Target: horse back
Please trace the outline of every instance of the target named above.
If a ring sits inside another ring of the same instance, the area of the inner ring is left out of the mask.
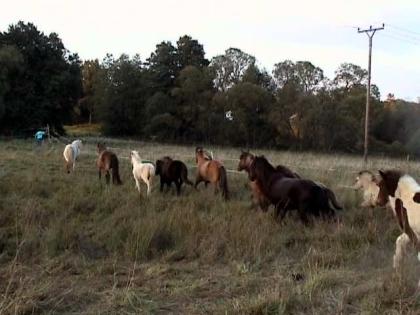
[[[202,178],[213,183],[218,181],[220,177],[220,173],[223,166],[221,162],[216,160],[208,160],[201,164],[198,168],[198,170]]]

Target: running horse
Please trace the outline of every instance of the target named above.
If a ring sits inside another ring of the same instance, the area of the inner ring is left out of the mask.
[[[331,217],[335,217],[335,209],[340,209],[342,208],[335,199],[335,196],[331,190],[312,181],[296,178],[290,178],[275,169],[267,160],[264,156],[255,156],[249,168],[249,180],[256,181],[259,187],[270,202],[275,205],[276,215],[281,222],[287,212],[291,210],[297,210],[303,223],[308,223],[307,215],[310,214],[314,216]],[[334,208],[330,208],[329,201],[333,204]]]
[[[420,261],[420,186],[411,176],[396,170],[379,170],[379,176],[375,178],[379,191],[377,199],[377,205],[384,206],[389,202],[402,233],[396,240],[396,247],[393,259],[393,266],[395,270],[400,270],[411,243],[414,247],[419,261]],[[418,285],[420,288],[420,280]]]
[[[200,182],[205,182],[205,184],[209,183],[213,184],[214,188],[215,194],[220,190],[224,199],[227,200],[229,199],[229,194],[227,180],[227,173],[225,168],[220,161],[214,160],[205,155],[203,147],[196,147],[196,158],[197,170],[196,179],[194,187],[196,188]]]
[[[102,173],[105,173],[106,183],[109,184],[110,182],[110,169],[112,172],[112,180],[113,184],[120,185],[122,184],[119,173],[119,162],[117,157],[115,153],[107,149],[105,143],[97,143],[97,149],[98,157],[96,162],[98,169],[99,180],[101,180]]]
[[[257,205],[257,210],[261,210],[265,212],[267,211],[270,204],[270,200],[266,197],[256,181],[250,181],[249,185],[251,189],[253,205]],[[237,170],[240,171],[246,171],[249,175],[249,169],[252,162],[255,156],[248,151],[243,151],[243,149],[239,158],[239,162]],[[292,171],[288,168],[282,165],[276,166],[276,170],[283,173],[285,177],[296,178],[301,178],[298,174]]]

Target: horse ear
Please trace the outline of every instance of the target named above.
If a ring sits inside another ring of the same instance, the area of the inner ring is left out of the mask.
[[[414,195],[413,200],[414,202],[419,203],[420,203],[420,192],[418,192]]]
[[[385,178],[386,176],[385,171],[381,170],[378,170],[379,173],[382,178]]]

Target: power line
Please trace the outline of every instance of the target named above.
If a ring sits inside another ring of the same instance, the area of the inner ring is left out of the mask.
[[[409,30],[392,24],[388,24],[387,22],[387,26],[388,26],[395,29],[400,31],[403,32],[409,33],[420,36],[420,33],[418,32]]]
[[[369,39],[369,49],[368,68],[368,72],[367,93],[366,100],[365,123],[365,129],[364,150],[364,162],[367,163],[368,149],[368,145],[369,123],[369,115],[370,103],[371,75],[371,67],[372,45],[372,41],[373,37],[376,32],[384,29],[384,24],[382,24],[382,27],[374,28],[373,29],[371,25],[368,29],[360,30],[362,29],[358,28],[358,33],[366,33]]]
[[[395,36],[395,34],[392,35],[388,34],[383,34],[381,35],[395,40],[396,40],[407,43],[414,45],[420,45],[420,41],[416,42],[416,41],[409,40],[401,37]]]

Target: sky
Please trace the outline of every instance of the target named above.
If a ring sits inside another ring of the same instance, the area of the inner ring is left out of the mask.
[[[3,0],[0,12],[0,31],[6,31],[9,25],[19,21],[32,22],[44,33],[57,32],[69,51],[78,53],[82,59],[102,59],[108,52],[118,57],[122,52],[132,56],[138,52],[143,60],[147,59],[158,43],[169,40],[175,44],[180,36],[187,34],[203,44],[208,60],[231,47],[235,47],[255,56],[259,66],[271,72],[274,64],[289,59],[293,61],[306,60],[323,69],[326,76],[333,79],[335,71],[342,62],[351,62],[367,68],[368,58],[368,37],[357,32],[357,27],[364,28],[385,24],[385,29],[376,33],[373,39],[372,72],[372,83],[378,85],[383,99],[390,92],[396,97],[414,101],[420,96],[420,1],[416,0],[290,0],[286,1],[280,0],[230,0],[155,0],[151,1],[135,0],[102,1],[96,0]]]

